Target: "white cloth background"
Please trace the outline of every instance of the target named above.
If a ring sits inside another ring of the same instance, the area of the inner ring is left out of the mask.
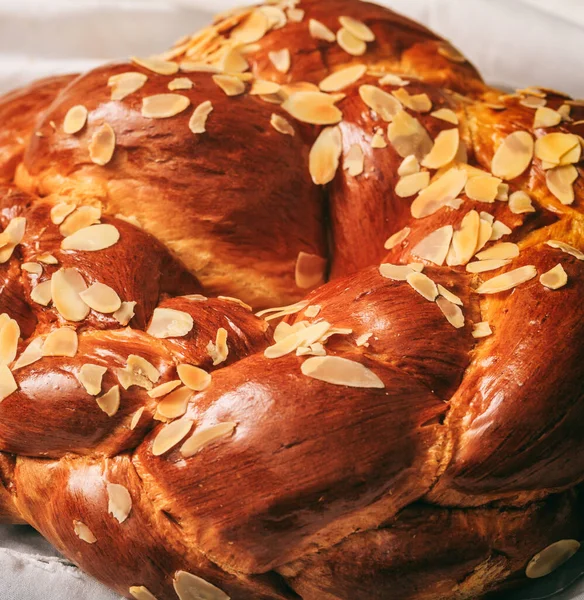
[[[44,75],[83,71],[106,60],[156,52],[184,34],[195,30],[209,21],[211,13],[248,0],[71,0],[0,0],[0,91],[5,91]],[[511,87],[538,85],[564,90],[578,97],[584,97],[584,55],[581,48],[584,37],[584,2],[577,0],[377,0],[424,23],[453,42],[474,62],[488,82]],[[112,600],[118,597],[83,574],[62,558],[29,527],[0,527],[0,600]],[[542,600],[569,586],[584,568],[584,553],[574,559],[555,577],[538,582],[535,589],[512,595],[509,600]],[[553,598],[564,600],[584,600],[584,581]]]

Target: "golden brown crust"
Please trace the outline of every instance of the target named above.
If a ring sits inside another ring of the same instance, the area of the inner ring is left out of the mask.
[[[471,600],[526,581],[525,569],[533,555],[555,541],[582,538],[581,500],[584,355],[582,164],[584,106],[557,92],[530,88],[506,95],[485,86],[475,69],[450,45],[422,27],[383,8],[354,0],[288,1],[231,12],[157,58],[103,66],[84,75],[41,82],[1,99],[0,166],[0,273],[0,521],[28,521],[77,564],[121,594],[141,600],[201,597],[217,600]]]

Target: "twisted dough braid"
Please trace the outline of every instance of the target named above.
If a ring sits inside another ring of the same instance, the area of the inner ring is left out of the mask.
[[[461,53],[426,29],[376,5],[350,0],[287,0],[221,15],[210,28],[186,38],[161,56],[101,67],[83,75],[48,79],[0,99],[0,270],[0,521],[29,523],[82,568],[129,599],[269,600],[474,599],[545,574],[576,551],[583,529],[580,484],[584,474],[581,430],[584,423],[583,187],[580,168],[584,107],[557,91],[531,88],[508,95],[487,87]]]

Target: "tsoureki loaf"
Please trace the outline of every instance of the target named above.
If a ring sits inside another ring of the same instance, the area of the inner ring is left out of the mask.
[[[584,532],[584,504],[579,483],[584,479],[584,236],[582,159],[584,104],[556,91],[530,87],[508,95],[487,86],[461,53],[425,28],[376,5],[352,0],[285,0],[221,15],[210,28],[183,39],[163,55],[103,66],[85,74],[41,80],[0,100],[0,521],[31,524],[72,561],[120,594],[139,600],[466,600],[483,597],[547,574],[577,551]]]

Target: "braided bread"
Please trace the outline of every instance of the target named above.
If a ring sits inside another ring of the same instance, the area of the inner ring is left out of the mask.
[[[103,66],[86,74],[44,80],[0,99],[0,522],[31,524],[72,561],[119,593],[138,600],[473,600],[547,574],[577,551],[584,529],[583,504],[584,348],[584,192],[580,167],[584,128],[584,104],[556,91],[532,87],[507,95],[484,84],[477,72],[455,48],[423,27],[376,5],[354,0],[283,0],[220,15],[212,25],[158,56]]]

